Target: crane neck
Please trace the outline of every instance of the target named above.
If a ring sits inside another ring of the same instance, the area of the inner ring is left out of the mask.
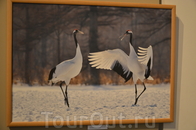
[[[76,36],[76,33],[74,33],[74,39],[76,47],[77,49],[78,44]]]
[[[130,43],[132,46],[132,33],[130,33]]]

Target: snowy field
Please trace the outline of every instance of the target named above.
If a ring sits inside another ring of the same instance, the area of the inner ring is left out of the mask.
[[[67,121],[82,120],[110,120],[144,118],[169,118],[170,114],[170,84],[153,85],[147,84],[147,89],[140,98],[136,106],[133,105],[135,100],[135,90],[134,85],[126,86],[122,85],[122,86],[76,86],[70,85],[68,88],[68,94],[70,107],[68,108],[64,103],[64,98],[62,93],[60,87],[56,86],[46,86],[42,87],[36,86],[32,87],[13,85],[13,107],[12,122],[23,122],[46,121],[63,120]],[[138,84],[138,94],[143,90],[143,86]]]

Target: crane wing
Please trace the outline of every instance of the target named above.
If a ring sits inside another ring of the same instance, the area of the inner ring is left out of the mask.
[[[95,67],[97,69],[103,69],[112,70],[116,72],[124,78],[126,83],[132,76],[132,72],[129,70],[127,65],[128,55],[121,50],[119,49],[116,49],[112,50],[102,51],[100,52],[90,53],[89,60],[89,65],[90,63],[91,67]]]
[[[152,46],[147,47],[149,48],[145,48],[139,47],[138,50],[138,61],[142,64],[146,66],[145,76],[147,79],[150,75],[150,72],[152,68],[153,64],[153,53]]]

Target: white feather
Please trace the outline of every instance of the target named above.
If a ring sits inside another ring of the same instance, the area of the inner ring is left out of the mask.
[[[107,69],[111,70],[114,66],[117,60],[122,66],[124,71],[129,71],[128,66],[127,68],[126,62],[128,59],[127,53],[126,55],[122,50],[118,49],[113,49],[115,50],[109,50],[100,52],[90,53],[89,60],[92,67],[96,67],[98,69]]]

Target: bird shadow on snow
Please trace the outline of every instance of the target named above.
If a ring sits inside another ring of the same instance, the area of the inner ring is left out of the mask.
[[[131,107],[141,107],[146,108],[153,107],[157,107],[157,104],[146,105],[142,106],[144,105],[136,105],[132,104]],[[122,105],[122,107],[123,107],[123,106]]]

